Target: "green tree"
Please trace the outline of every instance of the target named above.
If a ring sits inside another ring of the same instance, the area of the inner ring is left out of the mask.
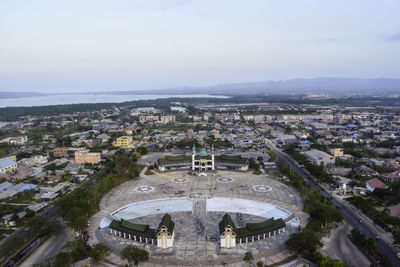
[[[71,266],[74,261],[73,260],[73,255],[72,257],[71,253],[65,252],[61,252],[56,255],[53,262],[53,266],[66,267],[67,267]]]
[[[292,234],[288,240],[286,242],[287,247],[292,251],[298,253],[305,255],[309,255],[315,251],[320,247],[322,246],[322,244],[317,234],[313,231],[307,228],[306,228],[301,232]]]
[[[148,261],[149,257],[149,252],[148,252],[145,250],[139,249],[138,247],[130,245],[129,245],[125,247],[122,253],[122,257],[127,260],[130,266],[132,266],[132,264],[137,265],[141,262],[145,262]]]
[[[243,261],[247,262],[245,263],[251,264],[254,259],[254,258],[251,252],[246,252],[244,256]]]
[[[110,256],[111,251],[108,247],[100,243],[94,245],[90,252],[90,257],[96,262],[104,260],[109,254]]]
[[[265,264],[261,261],[259,261],[256,263],[258,267],[263,267],[264,265]]]

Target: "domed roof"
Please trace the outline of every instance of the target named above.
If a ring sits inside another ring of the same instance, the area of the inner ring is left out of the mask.
[[[202,150],[199,154],[200,157],[206,157],[207,156],[207,152],[204,150]]]

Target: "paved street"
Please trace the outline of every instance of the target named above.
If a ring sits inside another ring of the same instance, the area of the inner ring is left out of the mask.
[[[61,250],[65,243],[74,240],[71,232],[68,228],[64,227],[57,235],[52,237],[46,241],[38,248],[27,258],[21,263],[20,267],[30,267],[34,264],[42,263],[45,260],[58,254]]]
[[[303,169],[297,166],[296,164],[289,156],[282,152],[269,142],[268,146],[272,148],[277,155],[288,163],[292,168],[295,171],[309,184],[316,190],[320,191],[322,195],[328,198],[332,198],[332,202],[342,213],[347,224],[353,228],[359,229],[362,232],[368,237],[375,236],[379,236],[379,232],[373,227],[369,224],[365,223],[360,216],[350,209],[347,205],[335,198],[330,194],[323,188],[313,180],[311,176]],[[376,243],[379,251],[383,254],[396,266],[400,266],[400,259],[396,257],[394,252],[387,242],[382,239],[378,239]]]
[[[366,256],[354,245],[348,237],[348,234],[350,234],[352,228],[345,222],[344,224],[340,226],[336,229],[332,231],[329,238],[323,238],[322,243],[325,245],[322,249],[322,254],[330,257],[335,259],[339,259],[347,263],[352,266],[370,266],[370,262]]]

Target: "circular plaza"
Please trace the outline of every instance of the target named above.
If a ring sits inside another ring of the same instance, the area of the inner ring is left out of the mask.
[[[119,256],[126,245],[131,244],[147,250],[150,254],[150,262],[155,264],[170,265],[221,264],[241,262],[245,252],[251,251],[256,258],[264,258],[267,264],[277,262],[284,259],[288,255],[284,245],[290,234],[297,231],[298,227],[306,225],[307,215],[302,211],[302,202],[295,190],[273,179],[267,175],[254,175],[247,172],[220,171],[199,176],[190,175],[184,171],[176,171],[144,176],[137,180],[125,183],[110,191],[102,200],[100,204],[100,211],[91,218],[91,223],[89,227],[89,244],[103,243],[112,249],[113,253],[109,260],[117,264],[125,263]],[[238,231],[252,225],[263,224],[267,221],[279,220],[284,222],[285,227],[268,234],[254,235],[244,238],[236,238],[236,246],[228,248],[221,246],[222,240],[220,223],[227,214],[231,223]],[[149,238],[139,237],[124,232],[116,231],[113,225],[118,222],[126,222],[125,225],[147,225],[148,231],[159,228],[167,213],[174,224],[174,237],[173,244],[167,249],[161,249],[157,245],[157,241],[150,233]]]

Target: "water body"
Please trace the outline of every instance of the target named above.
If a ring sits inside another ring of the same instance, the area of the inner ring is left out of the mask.
[[[119,103],[128,101],[145,100],[149,100],[165,98],[177,98],[175,97],[184,98],[230,98],[227,96],[217,96],[204,94],[188,95],[124,95],[102,94],[57,94],[59,95],[37,96],[30,97],[12,98],[0,98],[0,107],[19,107],[36,106],[59,105],[69,104],[92,103]]]

